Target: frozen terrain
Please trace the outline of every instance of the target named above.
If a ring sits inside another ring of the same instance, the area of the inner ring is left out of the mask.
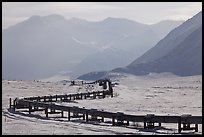
[[[78,103],[63,103],[63,105],[70,105],[90,108],[101,109],[112,112],[123,112],[126,114],[140,115],[144,114],[167,115],[176,115],[189,114],[202,116],[202,75],[183,77],[167,74],[151,74],[146,76],[142,76],[124,75],[114,81],[120,84],[113,87],[114,93],[114,98],[108,97],[103,99],[89,100],[77,100]],[[86,124],[83,120],[76,119],[72,119],[68,122],[67,118],[57,118],[52,115],[48,118],[45,118],[44,112],[33,112],[29,115],[25,110],[17,110],[14,112],[9,109],[9,98],[36,96],[62,94],[67,94],[77,92],[86,92],[85,87],[71,86],[65,81],[57,82],[35,81],[12,81],[2,80],[2,134],[77,134],[102,135],[109,134],[147,134],[151,135],[160,134],[177,134],[177,124],[168,124],[162,123],[162,128],[150,129],[152,130],[143,129],[143,123],[130,123],[130,126],[126,127],[113,126],[108,121],[105,123],[96,123],[90,122]],[[198,132],[191,131],[182,131],[182,134],[202,134],[202,125],[199,124],[198,128]],[[64,115],[67,116],[66,112]]]

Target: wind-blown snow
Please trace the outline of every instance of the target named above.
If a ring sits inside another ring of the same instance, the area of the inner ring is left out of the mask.
[[[202,75],[183,77],[167,74],[152,74],[145,76],[141,76],[125,75],[113,81],[120,84],[113,87],[114,93],[114,98],[108,97],[103,99],[89,100],[77,100],[78,103],[61,103],[64,105],[70,105],[91,108],[113,112],[123,112],[127,114],[139,115],[144,114],[167,115],[176,115],[189,114],[202,116]],[[53,82],[31,81],[12,81],[2,80],[2,134],[76,134],[88,134],[92,135],[95,134],[99,135],[114,134],[148,134],[152,135],[157,134],[177,134],[177,124],[169,124],[162,123],[162,127],[155,130],[143,130],[143,123],[130,123],[130,127],[125,127],[111,126],[111,123],[86,123],[82,121],[84,120],[72,119],[69,123],[67,118],[54,118],[53,114],[50,118],[45,118],[44,112],[32,112],[31,115],[22,110],[18,110],[14,113],[9,109],[9,98],[22,97],[62,94],[66,94],[80,92],[86,92],[84,87],[76,86],[69,86],[70,83],[62,82]],[[185,134],[202,134],[202,125],[199,125],[198,132],[190,131],[181,131]],[[105,119],[105,121],[110,121],[110,119]],[[67,113],[63,114],[67,117]],[[100,90],[100,87],[96,88]]]

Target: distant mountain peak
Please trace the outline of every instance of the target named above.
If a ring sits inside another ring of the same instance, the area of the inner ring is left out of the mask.
[[[44,16],[44,18],[48,18],[57,19],[65,19],[62,15],[56,14],[52,14],[50,15]]]
[[[144,23],[140,23],[136,21],[124,18],[108,17],[106,18],[101,22],[108,22],[106,23],[111,22],[117,23],[118,21],[122,22],[126,22],[133,23],[143,24]]]
[[[76,24],[82,24],[80,23],[90,22],[84,19],[82,19],[75,17],[73,17],[69,19],[69,22]]]
[[[36,15],[34,15],[32,16],[23,22],[33,22],[38,21],[42,19],[42,16]]]
[[[113,20],[117,19],[119,18],[108,17],[104,19],[104,21]]]
[[[45,16],[35,15],[31,16],[28,20],[29,21],[37,21],[41,20],[48,21],[66,21],[66,20],[63,16],[56,14],[52,14]]]

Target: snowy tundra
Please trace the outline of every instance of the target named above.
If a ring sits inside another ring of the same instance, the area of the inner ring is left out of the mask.
[[[87,100],[79,100],[75,103],[67,103],[63,102],[62,105],[70,105],[88,108],[93,108],[113,112],[124,112],[125,114],[140,115],[152,114],[159,115],[176,115],[189,114],[198,116],[202,116],[202,75],[183,77],[176,76],[171,74],[152,74],[144,76],[123,75],[111,80],[119,84],[113,87],[114,92],[114,98],[108,97],[103,99]],[[59,114],[53,115],[46,119],[44,112],[32,112],[29,116],[27,110],[17,109],[14,113],[9,107],[9,98],[37,96],[74,93],[79,92],[86,92],[84,86],[70,86],[69,83],[60,81],[56,82],[52,81],[14,81],[2,80],[2,135],[12,134],[19,135],[25,134],[28,135],[35,134],[52,135],[56,134],[77,135],[86,135],[84,134],[93,135],[105,135],[134,134],[138,135],[173,134],[178,134],[177,128],[177,124],[166,123],[162,123],[162,126],[154,129],[143,129],[143,123],[132,123],[128,126],[112,126],[110,121],[103,123],[92,122],[86,123],[78,119],[72,119],[69,122],[67,118],[59,118]],[[186,131],[182,131],[181,134],[202,134],[202,125],[198,124],[198,132],[194,132],[194,130]],[[90,90],[96,90],[95,88]]]

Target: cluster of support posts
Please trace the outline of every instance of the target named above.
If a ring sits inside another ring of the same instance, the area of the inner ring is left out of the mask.
[[[90,113],[91,111],[91,118],[87,120],[94,121],[99,121],[104,122],[104,117],[101,117],[97,116],[96,111],[98,110],[96,109],[91,109]]]
[[[191,116],[190,114],[183,114],[185,115],[181,115],[181,117],[179,119],[178,127],[178,131],[180,134],[182,130],[195,130],[195,132],[198,132],[198,124],[195,124],[195,127],[191,127],[189,122],[187,120],[188,117],[192,117]],[[182,124],[183,126],[184,127],[181,126]]]
[[[117,112],[115,117],[114,115],[112,118],[112,125],[115,126],[120,126],[124,125],[129,126],[129,121],[124,122],[126,121],[123,119],[123,117],[124,113],[120,112]],[[116,120],[118,121],[115,121]]]
[[[148,128],[147,129],[155,128],[155,123],[156,123],[155,119],[155,115],[153,114],[147,114],[144,118],[144,129]],[[161,123],[158,123],[158,126],[161,127]]]

